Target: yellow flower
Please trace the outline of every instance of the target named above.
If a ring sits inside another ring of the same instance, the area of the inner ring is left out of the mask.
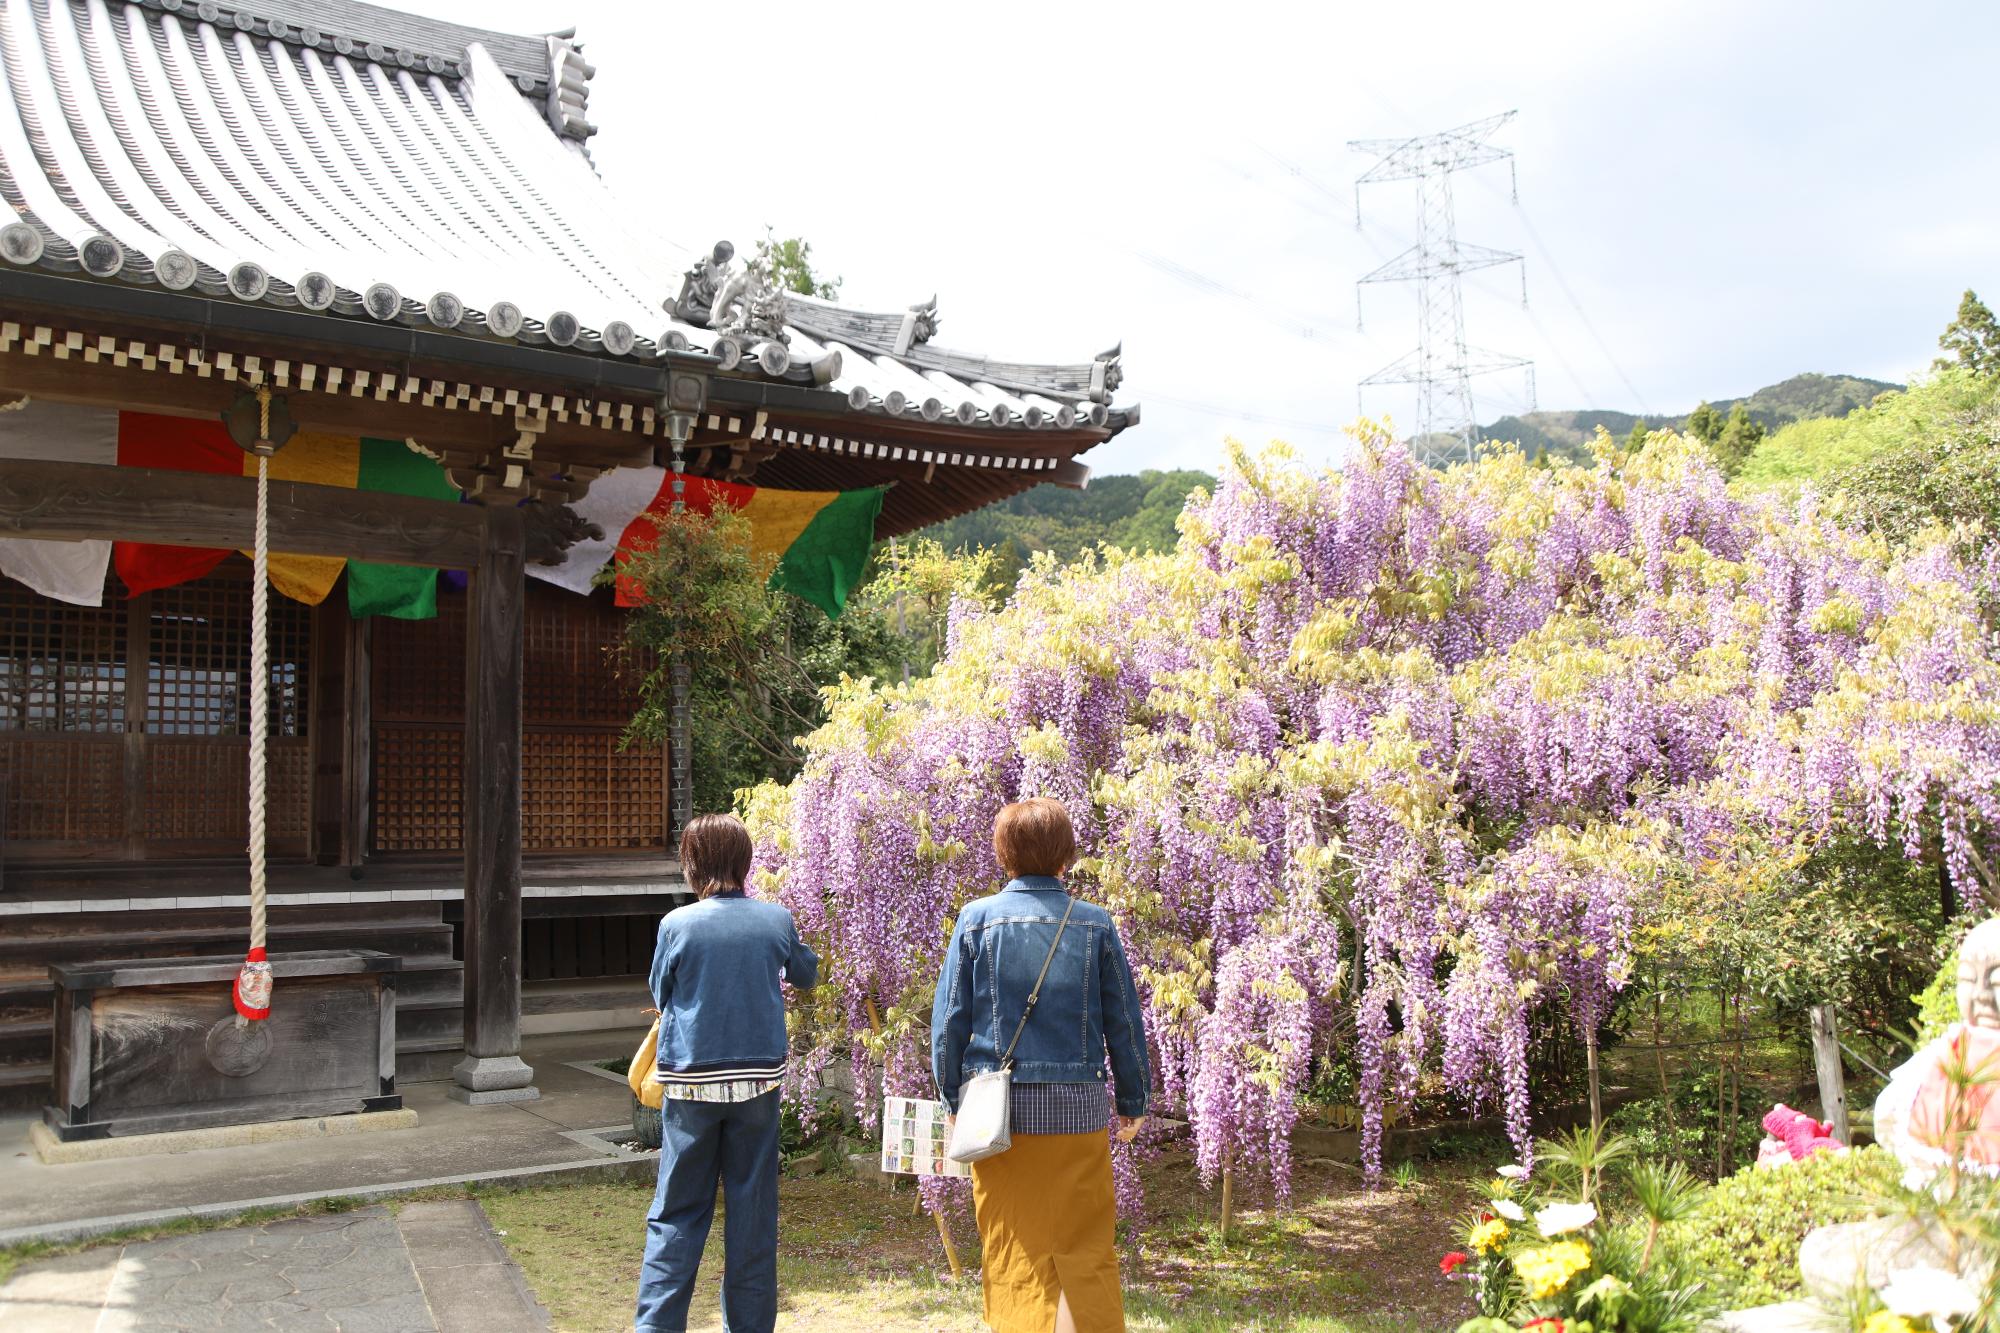
[[[1506,1223],[1498,1218],[1494,1218],[1476,1225],[1472,1230],[1468,1239],[1470,1245],[1476,1252],[1485,1253],[1496,1249],[1509,1233],[1509,1229]]]
[[[1904,1317],[1886,1310],[1874,1312],[1865,1322],[1862,1333],[1918,1333],[1917,1329]]]
[[[1545,1300],[1562,1290],[1572,1278],[1589,1267],[1592,1256],[1587,1245],[1576,1241],[1562,1241],[1519,1253],[1512,1259],[1531,1300]]]

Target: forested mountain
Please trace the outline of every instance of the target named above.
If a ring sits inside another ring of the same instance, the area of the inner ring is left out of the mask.
[[[1107,475],[1094,478],[1082,491],[1044,485],[991,506],[922,530],[917,536],[937,539],[949,550],[984,547],[1001,548],[1008,568],[1018,568],[1031,554],[1049,550],[1066,562],[1103,543],[1145,551],[1170,550],[1176,539],[1175,521],[1190,490],[1213,484],[1214,477],[1201,471],[1146,471],[1136,475]]]
[[[1892,383],[1853,376],[1806,373],[1760,389],[1744,398],[1711,400],[1710,407],[1726,418],[1740,400],[1750,418],[1769,431],[1794,421],[1841,416],[1872,402],[1878,394],[1903,387]],[[1631,412],[1589,409],[1540,411],[1503,417],[1482,429],[1485,439],[1518,442],[1530,456],[1539,451],[1587,459],[1589,442],[1600,425],[1615,437],[1625,438],[1642,419],[1649,429],[1685,430],[1691,412],[1672,416],[1640,416]]]

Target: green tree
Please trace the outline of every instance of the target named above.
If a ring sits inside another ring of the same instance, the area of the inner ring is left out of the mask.
[[[1903,390],[1880,393],[1872,403],[1845,416],[1790,422],[1772,433],[1753,454],[1738,477],[1743,484],[1760,487],[1785,486],[1813,479],[1827,490],[1833,482],[1884,452],[1963,438],[1967,424],[1991,418],[2000,399],[2000,375],[1981,376],[1953,366]]]
[[[1718,436],[1709,442],[1711,451],[1726,476],[1735,477],[1767,433],[1763,424],[1750,416],[1744,404],[1739,401],[1732,409]]]
[[[1649,432],[1646,422],[1642,419],[1637,419],[1634,423],[1627,438],[1626,447],[1629,452],[1636,453],[1645,446],[1648,440]]]
[[[1991,309],[1984,304],[1970,288],[1964,293],[1954,319],[1939,338],[1939,346],[1951,356],[1939,358],[1934,364],[1937,369],[1960,367],[1982,377],[2000,372],[2000,325]]]
[[[1725,423],[1721,414],[1707,401],[1703,401],[1688,418],[1686,431],[1712,448],[1720,437]]]
[[[839,277],[823,280],[818,277],[812,266],[812,245],[800,237],[779,239],[768,225],[766,237],[757,243],[757,257],[786,290],[826,300],[836,299],[843,280]]]

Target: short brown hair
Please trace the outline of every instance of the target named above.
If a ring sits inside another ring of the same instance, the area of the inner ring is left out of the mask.
[[[752,841],[745,824],[733,814],[708,814],[693,818],[683,831],[679,846],[683,875],[699,897],[705,899],[717,893],[743,890],[753,856]]]
[[[1004,806],[995,818],[993,837],[994,854],[1005,872],[1014,876],[1038,875],[1057,876],[1067,871],[1075,857],[1075,835],[1065,807],[1053,798],[1037,797]]]

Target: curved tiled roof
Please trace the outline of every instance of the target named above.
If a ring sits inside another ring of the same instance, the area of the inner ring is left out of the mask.
[[[628,213],[569,143],[590,131],[582,118],[587,67],[565,36],[513,38],[361,4],[303,0],[255,0],[241,8],[214,0],[0,0],[0,195],[18,220],[0,230],[0,260],[249,301],[646,360],[667,346],[722,351],[727,365],[741,349],[662,313],[682,285],[679,259],[636,235]],[[798,298],[787,347],[765,355],[762,374],[825,385],[846,395],[851,410],[1014,429],[1087,425],[1115,431],[1137,416],[1108,406],[1118,376],[1115,352],[1078,365],[1039,367],[883,340],[886,317]]]

